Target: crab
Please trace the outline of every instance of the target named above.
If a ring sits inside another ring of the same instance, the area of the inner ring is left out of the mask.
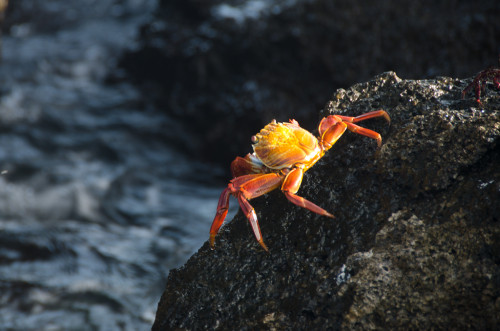
[[[354,132],[376,140],[380,148],[382,141],[380,133],[359,126],[354,123],[377,117],[384,117],[390,124],[390,116],[383,110],[377,110],[354,117],[338,115],[329,115],[321,120],[318,129],[319,136],[317,138],[308,131],[300,127],[297,121],[281,122],[274,120],[268,124],[257,134],[251,138],[254,152],[243,157],[238,157],[230,164],[233,178],[221,194],[218,202],[216,214],[210,229],[210,246],[214,250],[215,238],[227,215],[230,195],[236,197],[243,212],[250,224],[256,239],[263,249],[269,251],[263,240],[255,210],[248,201],[280,187],[282,191],[289,201],[320,215],[334,218],[334,216],[322,208],[300,196],[296,194],[300,187],[305,172],[309,169],[331,148],[347,129]]]
[[[480,96],[481,98],[481,93],[485,94],[486,82],[489,80],[493,81],[496,88],[500,90],[500,68],[490,67],[477,74],[473,80],[462,92],[462,99],[464,99],[466,94],[474,87],[475,92],[476,100],[479,105],[481,105]],[[499,63],[500,61],[500,55],[499,57]]]

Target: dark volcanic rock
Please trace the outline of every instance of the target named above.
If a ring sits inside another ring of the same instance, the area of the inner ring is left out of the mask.
[[[390,127],[382,120],[370,120],[361,124],[381,133],[384,141],[380,151],[371,139],[347,132],[316,166],[307,172],[299,193],[337,216],[334,220],[318,216],[288,202],[281,192],[276,191],[251,201],[258,214],[264,239],[270,250],[268,255],[255,241],[250,227],[241,212],[222,229],[216,241],[216,249],[211,251],[207,242],[183,267],[171,271],[159,305],[153,330],[176,329],[343,329],[493,329],[500,324],[500,169],[500,99],[497,91],[489,87],[480,109],[472,97],[460,101],[460,93],[469,81],[449,78],[416,81],[400,79],[390,72],[345,90],[337,90],[321,115],[332,113],[355,115],[382,108],[388,111],[392,119]]]
[[[316,111],[324,106],[325,96],[334,89],[367,80],[381,72],[394,69],[403,78],[426,78],[441,75],[457,77],[468,77],[489,65],[495,64],[499,52],[500,10],[499,0],[484,0],[480,2],[447,0],[441,1],[384,0],[375,2],[363,0],[297,0],[255,1],[233,0],[227,1],[170,0],[161,2],[154,20],[143,29],[140,37],[141,47],[124,57],[122,64],[143,88],[143,93],[155,100],[157,106],[184,124],[181,132],[175,135],[183,146],[210,161],[228,163],[248,145],[250,136],[272,119],[286,121],[291,116],[309,127],[316,123]]]

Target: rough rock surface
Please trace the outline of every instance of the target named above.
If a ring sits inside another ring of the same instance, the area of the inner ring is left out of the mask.
[[[448,0],[444,1],[383,0],[375,2],[364,0],[277,0],[273,1],[219,0],[205,1],[195,0],[159,1],[159,8],[152,22],[143,28],[140,38],[141,46],[124,57],[122,64],[142,87],[143,93],[155,100],[162,110],[185,124],[172,138],[178,138],[181,147],[210,161],[228,163],[246,146],[251,135],[272,119],[285,120],[292,114],[301,123],[313,126],[316,120],[314,112],[324,106],[325,98],[332,90],[366,80],[381,72],[394,70],[403,78],[427,78],[443,75],[467,78],[487,66],[496,64],[499,51],[500,19],[499,0],[465,1]]]
[[[377,152],[375,141],[347,132],[316,166],[308,171],[298,193],[335,214],[334,220],[319,216],[289,203],[280,191],[276,191],[251,201],[258,215],[263,235],[271,253],[266,253],[254,239],[249,225],[241,212],[223,227],[216,240],[216,250],[211,250],[207,242],[183,267],[171,271],[159,305],[153,330],[176,329],[335,329],[493,329],[500,324],[500,131],[500,95],[489,85],[481,108],[471,95],[465,100],[460,99],[460,92],[470,80],[439,78],[431,80],[401,80],[391,71],[345,90],[337,90],[320,116],[332,113],[355,115],[382,108],[388,111],[392,119],[391,126],[378,118],[362,124],[381,133],[384,142]]]

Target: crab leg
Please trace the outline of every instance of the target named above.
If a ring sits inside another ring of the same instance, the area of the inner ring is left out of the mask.
[[[344,122],[349,130],[355,133],[363,135],[373,139],[377,140],[378,147],[380,147],[382,143],[382,139],[380,134],[376,132],[366,128],[361,127],[355,124],[348,122]]]
[[[254,198],[258,197],[271,191],[278,187],[282,180],[282,176],[277,173],[269,173],[267,174],[254,174],[242,176],[236,178],[231,181],[230,186],[232,183],[235,196],[239,193],[241,193],[245,199],[250,200]]]
[[[339,115],[335,115],[338,117],[346,124],[348,129],[353,132],[359,134],[363,135],[376,140],[379,147],[381,146],[382,140],[381,135],[376,132],[359,126],[354,123],[377,117],[384,117],[390,124],[390,117],[386,112],[382,110],[377,110],[379,111],[374,111],[370,112],[354,117],[345,116]]]
[[[261,174],[265,172],[265,166],[260,162],[258,158],[251,154],[247,154],[244,158],[240,157],[236,157],[236,158],[231,164],[231,171],[234,178],[245,175],[250,174]]]
[[[258,221],[256,214],[254,209],[248,201],[249,200],[267,193],[277,188],[280,184],[283,177],[276,173],[268,173],[270,174],[258,175],[250,175],[239,177],[232,181],[235,185],[239,178],[245,177],[249,177],[250,179],[241,184],[238,185],[237,190],[237,197],[241,208],[251,225],[256,239],[263,248],[268,252],[267,246],[264,244]]]
[[[469,92],[472,87],[472,84],[469,85],[463,90],[461,95],[461,99],[464,99],[466,94]]]
[[[307,209],[320,215],[329,217],[334,218],[334,216],[315,204],[311,202],[306,199],[295,194],[300,187],[303,176],[303,169],[299,168],[295,168],[287,175],[284,181],[281,189],[289,201],[299,206]]]
[[[374,111],[354,117],[339,115],[330,115],[322,120],[319,126],[319,131],[322,145],[325,151],[329,149],[340,137],[344,132],[346,128],[353,132],[363,135],[373,139],[377,140],[378,146],[381,146],[382,137],[376,132],[359,126],[354,123],[377,117],[383,117],[390,122],[390,117],[386,112],[382,110],[377,111]]]
[[[326,132],[322,135],[321,139],[321,143],[325,151],[331,148],[342,135],[345,131],[347,127],[347,124],[341,121],[340,121],[335,124],[326,130]]]
[[[210,230],[210,237],[209,241],[212,249],[214,248],[215,237],[223,223],[228,211],[229,203],[229,197],[231,193],[229,185],[221,194],[218,202],[216,214]]]
[[[263,239],[258,221],[254,208],[251,205],[243,196],[244,195],[240,193],[239,195],[238,193],[238,201],[243,212],[249,221],[251,225],[256,239],[263,248],[267,251],[269,250],[263,241]]]
[[[390,118],[388,114],[383,110],[376,110],[378,111],[374,111],[370,112],[354,117],[339,115],[334,115],[342,119],[343,121],[348,122],[355,123],[369,119],[377,117],[383,117],[389,122],[390,122]]]
[[[216,214],[210,230],[210,244],[213,249],[215,238],[226,216],[229,203],[229,194],[233,194],[238,200],[240,207],[250,223],[255,236],[260,245],[267,251],[267,246],[264,244],[257,217],[254,209],[248,201],[271,191],[278,187],[282,180],[282,176],[276,173],[271,173],[267,174],[251,174],[234,178],[220,196]]]

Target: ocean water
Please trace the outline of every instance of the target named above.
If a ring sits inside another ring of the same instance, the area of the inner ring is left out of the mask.
[[[176,124],[163,112],[150,105],[133,85],[124,79],[106,80],[110,75],[121,76],[116,64],[123,50],[136,48],[138,28],[150,18],[157,3],[150,0],[111,1],[67,0],[37,2],[25,0],[16,4],[24,14],[2,38],[2,54],[0,72],[0,330],[150,330],[169,270],[183,264],[208,238],[208,232],[222,186],[213,184],[212,176],[217,172],[193,157],[179,153],[169,139],[176,131]]]

